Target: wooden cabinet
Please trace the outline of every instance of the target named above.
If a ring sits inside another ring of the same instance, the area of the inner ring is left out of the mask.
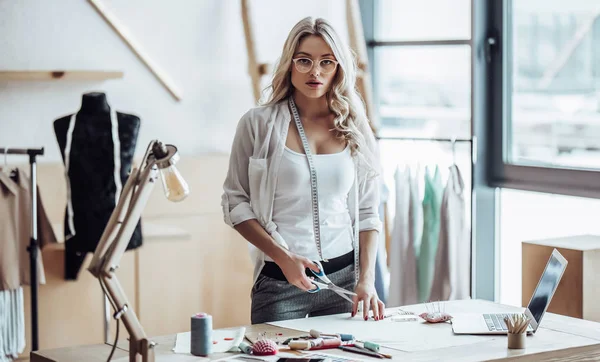
[[[568,264],[564,274],[548,309],[549,312],[600,322],[600,305],[597,301],[600,297],[600,236],[586,235],[557,238],[522,242],[522,305],[527,306],[541,276],[547,262],[555,247],[567,260]]]

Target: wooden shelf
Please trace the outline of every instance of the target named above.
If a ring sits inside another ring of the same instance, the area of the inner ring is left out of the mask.
[[[104,71],[82,70],[0,70],[0,81],[40,81],[63,80],[86,81],[86,80],[97,81],[123,78],[124,73],[120,71]]]

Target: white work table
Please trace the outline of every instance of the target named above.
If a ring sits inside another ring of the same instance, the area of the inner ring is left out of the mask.
[[[403,361],[441,361],[519,360],[538,361],[600,360],[600,323],[546,313],[536,334],[527,338],[525,349],[515,350],[507,349],[507,337],[503,335],[477,336],[459,336],[453,334],[450,323],[431,325],[422,322],[392,322],[396,331],[385,337],[392,341],[403,338],[392,348],[382,347],[382,351],[393,356],[392,360]],[[89,345],[33,352],[31,356],[31,362],[105,361],[110,351],[110,345]],[[445,306],[446,313],[457,315],[463,313],[496,313],[519,312],[523,309],[480,300],[448,301]],[[170,335],[151,339],[159,344],[156,347],[156,361],[199,361],[203,358],[171,352],[177,335]],[[259,333],[267,332],[267,336],[275,336],[281,334],[279,338],[307,335],[305,331],[291,329],[268,324],[246,326],[246,336],[252,339]],[[339,316],[334,323],[326,323],[329,317],[312,318],[298,323],[291,321],[291,325],[304,325],[328,333],[346,333],[347,331],[332,331],[328,328],[340,328],[343,317]],[[348,323],[353,323],[356,330],[357,323],[364,323],[364,331],[374,328],[389,328],[375,321],[357,321],[357,316]],[[112,360],[127,361],[127,341],[122,341]],[[318,351],[358,359],[377,359],[333,349]],[[403,310],[419,313],[427,311],[424,305],[402,306]],[[221,353],[212,355],[204,360],[214,360],[228,356]],[[432,338],[428,344],[421,341],[428,341],[428,337]],[[368,340],[368,335],[360,337]]]

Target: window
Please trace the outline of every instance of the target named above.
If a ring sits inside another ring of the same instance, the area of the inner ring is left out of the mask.
[[[379,0],[375,36],[377,40],[386,41],[411,40],[419,41],[426,40],[452,40],[456,39],[467,40],[471,38],[471,0]]]
[[[375,103],[378,115],[380,135],[425,138],[471,138],[471,0],[430,0],[424,1],[394,0],[374,0],[372,5],[374,10],[372,31],[369,42],[374,85]]]
[[[493,300],[497,298],[495,235],[495,191],[488,187],[485,176],[486,158],[481,156],[476,164],[472,160],[486,151],[487,145],[473,145],[472,137],[482,138],[487,133],[483,113],[487,106],[484,95],[486,88],[486,60],[473,50],[482,48],[487,23],[486,2],[477,0],[360,0],[361,10],[373,83],[374,107],[376,113],[384,179],[388,192],[389,220],[393,221],[395,193],[394,175],[398,166],[413,165],[423,174],[425,166],[438,165],[443,173],[454,162],[460,170],[464,179],[467,228],[472,225],[472,297]],[[471,198],[471,190],[477,190],[477,198]],[[460,140],[453,147],[452,139]]]
[[[494,147],[502,151],[495,154],[492,164],[492,181],[495,185],[522,189],[571,195],[600,197],[600,91],[600,10],[595,2],[586,0],[574,0],[567,2],[556,0],[495,0],[494,28],[498,29],[500,50],[496,52],[491,65],[496,72],[490,84],[490,91],[496,107],[492,110],[490,120],[498,127],[492,135]]]
[[[454,45],[442,46],[432,45],[428,46],[381,46],[376,48],[374,56],[377,70],[375,83],[377,88],[379,117],[382,135],[399,135],[417,137],[454,138],[470,138],[471,128],[471,116],[470,112],[471,100],[471,60],[470,47],[466,45]]]

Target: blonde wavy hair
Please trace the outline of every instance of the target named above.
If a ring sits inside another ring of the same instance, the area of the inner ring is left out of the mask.
[[[284,45],[282,54],[275,67],[271,84],[264,90],[270,94],[267,100],[263,105],[273,105],[291,96],[294,88],[291,81],[292,59],[302,40],[309,35],[320,36],[331,48],[338,63],[337,73],[326,96],[330,110],[335,114],[334,127],[340,137],[346,140],[354,156],[357,156],[361,168],[369,178],[379,175],[379,164],[375,139],[368,120],[363,101],[356,88],[357,68],[355,56],[350,47],[346,46],[330,24],[325,19],[308,17],[298,22],[291,30]]]

